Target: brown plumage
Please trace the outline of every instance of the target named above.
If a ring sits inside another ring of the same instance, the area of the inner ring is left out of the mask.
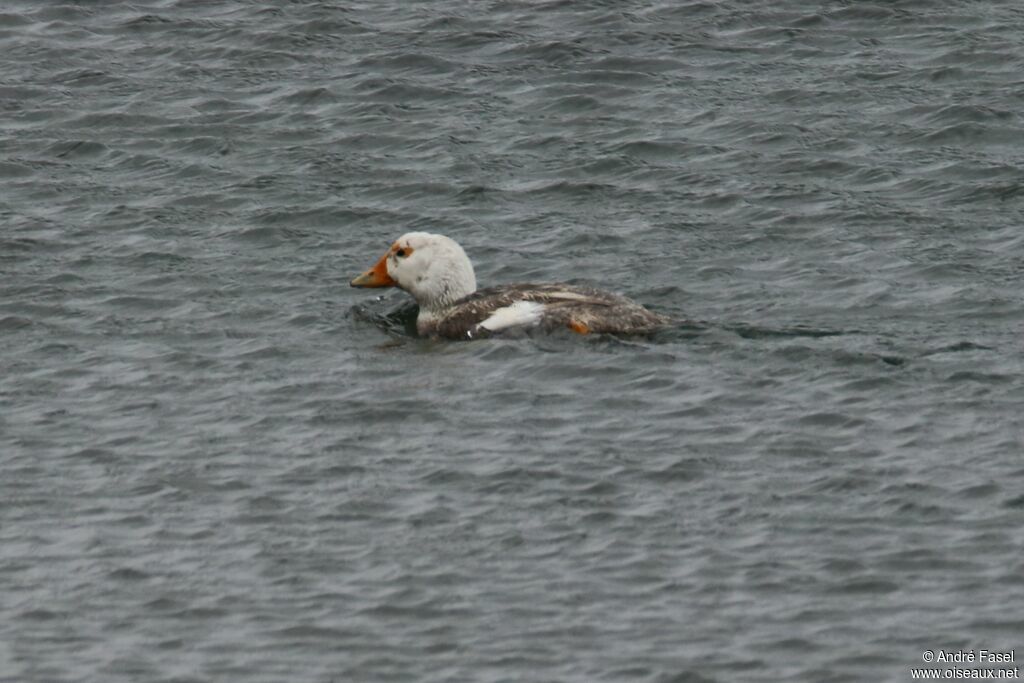
[[[455,302],[442,317],[420,332],[432,336],[450,339],[478,338],[496,333],[479,326],[497,311],[520,301],[527,301],[545,305],[536,327],[548,332],[560,329],[569,329],[579,333],[617,333],[638,334],[649,333],[670,323],[670,318],[652,312],[631,299],[594,288],[557,283],[553,284],[512,284],[481,289]]]

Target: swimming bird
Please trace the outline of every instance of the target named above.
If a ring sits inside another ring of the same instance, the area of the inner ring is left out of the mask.
[[[670,318],[652,312],[629,298],[589,287],[564,284],[509,284],[477,290],[474,268],[462,247],[452,239],[443,235],[424,232],[409,232],[398,238],[375,265],[351,281],[351,286],[361,288],[398,287],[411,294],[419,305],[416,327],[419,334],[427,337],[464,340],[486,337],[505,330],[537,328],[548,331],[564,327],[581,334],[596,333],[640,334],[652,332],[673,322]]]

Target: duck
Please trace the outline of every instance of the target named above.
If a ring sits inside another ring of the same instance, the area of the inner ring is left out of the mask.
[[[510,331],[538,329],[545,332],[566,329],[579,334],[648,334],[673,323],[672,319],[649,310],[639,303],[624,296],[590,287],[562,283],[542,284],[510,284],[478,289],[474,269],[464,249],[454,240],[444,235],[425,232],[408,232],[397,239],[375,264],[349,282],[352,287],[363,288],[397,287],[410,294],[419,306],[416,322],[417,333],[423,337],[452,340],[469,340],[483,338]]]

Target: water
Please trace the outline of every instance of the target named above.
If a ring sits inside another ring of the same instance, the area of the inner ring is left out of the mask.
[[[1016,2],[752,3],[255,3],[169,0],[115,6],[6,3],[0,15],[0,444],[0,681],[558,681],[907,680],[926,649],[1022,649],[1024,503],[1021,261],[1024,214],[1023,13]],[[467,247],[481,283],[566,280],[599,284],[694,323],[649,339],[542,337],[445,344],[409,337],[407,298],[346,287],[403,231],[446,232]]]

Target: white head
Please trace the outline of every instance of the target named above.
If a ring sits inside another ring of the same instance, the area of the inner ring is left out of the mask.
[[[410,232],[400,237],[372,268],[351,281],[352,287],[383,287],[396,286],[410,293],[424,310],[436,309],[444,307],[476,290],[476,281],[472,265],[461,246],[446,236],[423,232]]]

